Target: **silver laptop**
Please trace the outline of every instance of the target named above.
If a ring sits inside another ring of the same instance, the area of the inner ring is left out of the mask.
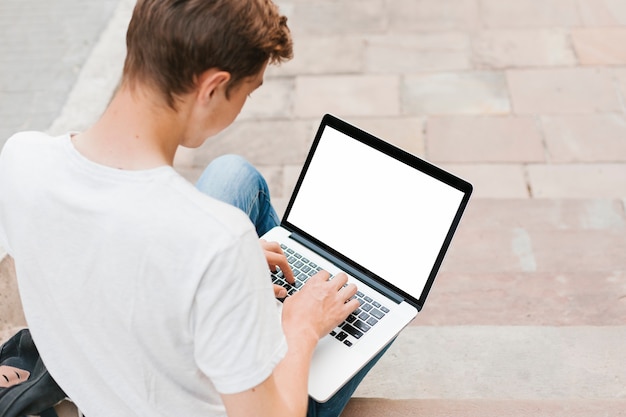
[[[325,402],[408,325],[422,308],[472,191],[471,184],[375,137],[331,115],[325,115],[319,128],[280,225],[262,237],[280,243],[296,276],[296,282],[293,286],[285,282],[280,271],[273,275],[273,282],[286,287],[291,295],[306,284],[307,278],[322,269],[334,274],[344,271],[358,287],[357,297],[361,305],[348,319],[320,341],[314,354],[309,379],[309,394],[318,402]]]

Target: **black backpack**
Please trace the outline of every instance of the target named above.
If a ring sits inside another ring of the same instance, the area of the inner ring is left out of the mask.
[[[53,379],[41,359],[28,329],[22,329],[2,345],[0,352],[0,364],[17,368],[30,372],[28,379],[24,381],[8,387],[0,387],[0,417],[20,417],[28,415],[39,415],[43,417],[58,417],[53,407],[58,403],[66,398],[66,395]],[[9,379],[5,376],[0,374],[0,378]]]

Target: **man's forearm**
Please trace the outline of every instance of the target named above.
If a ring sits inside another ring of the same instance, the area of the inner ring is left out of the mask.
[[[274,375],[280,394],[290,410],[293,412],[292,416],[305,416],[308,404],[308,380],[311,361],[313,353],[318,341],[318,337],[314,333],[306,334],[305,332],[296,333],[287,336],[288,350],[286,355],[280,363],[275,367]]]

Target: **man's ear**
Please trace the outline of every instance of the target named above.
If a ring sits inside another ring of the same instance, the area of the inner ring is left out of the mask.
[[[198,99],[203,102],[207,102],[211,100],[215,94],[220,88],[224,88],[231,78],[231,74],[229,72],[216,69],[209,69],[202,73],[198,78],[197,86],[198,88]]]

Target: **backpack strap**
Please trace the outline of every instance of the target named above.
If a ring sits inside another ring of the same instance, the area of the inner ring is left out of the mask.
[[[30,372],[30,376],[26,381],[4,388],[0,388],[0,417],[18,417],[28,415],[40,415],[46,417],[58,417],[53,407],[67,396],[50,375],[39,354],[28,329],[23,329],[3,344],[0,350],[0,365],[10,365]]]
[[[54,409],[55,408],[50,408],[46,410],[45,410],[40,413],[40,417],[59,417]]]

